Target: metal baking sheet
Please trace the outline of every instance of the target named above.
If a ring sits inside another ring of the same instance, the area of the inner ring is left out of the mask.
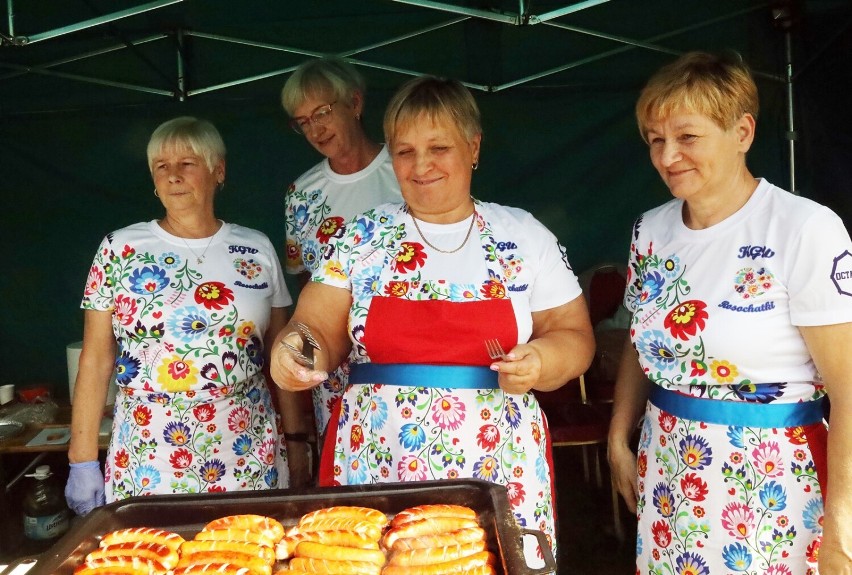
[[[410,506],[441,503],[466,505],[477,511],[480,523],[488,535],[488,547],[498,558],[496,568],[498,575],[543,575],[555,573],[555,561],[546,548],[545,567],[531,569],[524,559],[521,541],[522,531],[518,528],[511,511],[505,487],[474,479],[451,480],[287,490],[274,490],[194,495],[167,495],[129,498],[97,509],[75,524],[62,539],[40,556],[30,575],[72,575],[87,553],[96,548],[102,535],[117,529],[140,526],[168,529],[190,539],[209,521],[227,515],[250,513],[271,516],[287,526],[296,524],[303,514],[335,505],[359,505],[375,508],[391,516]],[[524,529],[522,533],[537,536],[540,543],[545,542],[542,532]]]

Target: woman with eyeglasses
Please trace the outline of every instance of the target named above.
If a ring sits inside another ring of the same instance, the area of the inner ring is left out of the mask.
[[[285,271],[298,277],[299,287],[303,286],[313,273],[328,263],[329,242],[340,236],[345,221],[357,214],[385,202],[400,201],[400,191],[386,146],[370,140],[362,124],[366,86],[363,78],[353,66],[338,58],[325,58],[307,61],[294,71],[282,88],[282,105],[291,119],[290,125],[296,133],[300,134],[325,158],[299,177],[288,189],[285,202],[286,256]],[[320,445],[333,406],[346,382],[349,363],[345,363],[312,392],[315,424]],[[294,444],[304,434],[291,434]],[[308,423],[304,421],[302,432],[307,432]]]
[[[631,314],[630,336],[618,374],[608,448],[613,480],[631,510],[638,511],[637,573],[719,574],[726,573],[791,575],[852,573],[852,424],[848,378],[852,369],[852,243],[841,219],[830,209],[752,176],[745,159],[754,140],[759,101],[757,87],[749,69],[737,55],[686,53],[654,74],[640,94],[635,111],[641,135],[649,147],[650,159],[674,198],[638,218],[633,229],[624,305]],[[830,433],[824,422],[823,400],[826,393],[832,400]],[[637,454],[633,453],[631,440],[638,421],[643,419]]]
[[[322,267],[303,290],[290,324],[279,333],[271,371],[276,384],[293,391],[314,387],[347,356],[352,363],[348,384],[328,426],[320,470],[322,485],[477,478],[505,486],[518,524],[545,533],[555,548],[555,523],[550,442],[546,423],[532,390],[551,391],[583,373],[591,362],[595,345],[584,297],[559,240],[527,211],[474,199],[471,188],[474,172],[479,163],[482,132],[479,108],[471,93],[458,81],[426,76],[408,81],[395,93],[385,113],[384,131],[404,201],[371,208],[348,222],[345,233],[333,241],[330,264]],[[506,352],[494,360],[487,342],[496,339]],[[533,565],[539,547],[529,545],[527,557]],[[312,350],[313,363],[304,361],[297,352]]]

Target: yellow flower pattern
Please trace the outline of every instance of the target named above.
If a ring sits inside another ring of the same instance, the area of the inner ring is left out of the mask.
[[[191,360],[182,358],[176,355],[173,355],[163,360],[157,368],[158,374],[158,381],[164,391],[171,392],[185,392],[191,389],[194,384],[198,381],[198,369]]]

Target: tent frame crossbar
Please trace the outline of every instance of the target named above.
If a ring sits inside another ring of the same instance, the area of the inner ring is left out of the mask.
[[[456,18],[378,42],[336,54],[334,55],[346,59],[356,65],[387,71],[403,75],[416,76],[423,72],[351,58],[354,55],[401,42],[419,36],[469,20],[469,16]],[[186,34],[194,37],[276,51],[316,58],[326,56],[326,53],[226,36],[192,31],[187,31]],[[292,72],[297,66],[287,67],[193,90],[186,92],[189,97],[228,88],[235,86],[286,74]],[[477,85],[471,83],[469,87],[474,88],[485,89]]]
[[[453,26],[474,18],[516,26],[544,25],[621,44],[619,47],[532,74],[498,85],[486,85],[463,82],[469,88],[487,92],[497,92],[617,55],[637,48],[674,55],[682,52],[658,45],[658,41],[768,7],[772,2],[762,2],[735,12],[642,40],[592,30],[554,21],[558,18],[604,4],[611,0],[582,0],[542,14],[530,14],[530,1],[518,0],[518,13],[514,13],[465,7],[435,0],[387,0],[396,3],[412,5],[460,16],[445,22],[337,54],[356,65],[409,76],[418,76],[421,72],[352,57],[380,48],[396,44],[448,26]],[[170,34],[159,34],[79,54],[39,65],[24,65],[0,61],[0,67],[13,71],[0,76],[0,81],[28,74],[35,74],[158,95],[185,101],[190,97],[290,73],[295,65],[192,90],[186,88],[185,36],[190,36],[213,41],[230,43],[312,57],[324,56],[320,52],[207,33],[175,30],[175,89],[165,89],[58,71],[53,68],[167,38]],[[16,34],[14,0],[6,0],[8,35],[0,33],[0,45],[21,47],[92,28],[180,3],[185,0],[155,0],[129,8],[32,35],[20,36]],[[794,75],[792,67],[792,39],[788,30],[784,36],[785,72],[783,76],[755,70],[754,75],[785,83],[787,115],[790,189],[795,192],[795,145],[796,135],[793,115]]]
[[[544,25],[621,44],[619,47],[532,74],[498,85],[486,85],[463,82],[468,88],[488,92],[498,92],[614,56],[637,48],[674,55],[682,52],[657,45],[658,41],[768,7],[770,2],[763,2],[736,12],[642,40],[591,30],[553,20],[606,3],[611,0],[582,0],[539,15],[529,14],[530,4],[527,0],[518,0],[518,13],[513,13],[464,7],[434,0],[387,0],[453,14],[459,17],[418,30],[336,54],[356,65],[415,77],[423,72],[352,57],[380,48],[394,45],[439,29],[459,24],[473,18],[517,26]],[[175,30],[175,88],[171,90],[53,70],[60,66],[166,38],[169,34],[159,34],[117,46],[112,46],[36,66],[19,65],[0,61],[0,68],[14,70],[0,77],[0,81],[31,73],[163,96],[183,101],[191,97],[290,73],[296,68],[291,66],[191,90],[186,85],[185,36],[319,58],[325,54],[314,51],[201,32]],[[15,35],[14,0],[7,0],[8,36],[0,34],[0,41],[3,45],[24,46],[95,27],[179,3],[185,0],[157,0],[37,34],[26,36]],[[785,34],[786,72],[784,76],[755,70],[754,75],[785,83],[786,91],[789,154],[790,158],[790,189],[795,191],[795,132],[793,122],[793,82],[791,37]]]
[[[644,40],[638,40],[561,23],[552,19],[608,2],[610,0],[587,0],[539,15],[530,15],[528,2],[519,0],[518,14],[500,14],[491,11],[460,7],[431,0],[388,0],[392,2],[409,4],[464,16],[378,42],[336,54],[357,65],[409,76],[420,75],[421,71],[394,66],[352,57],[375,49],[396,44],[436,30],[461,23],[472,17],[516,25],[540,24],[616,42],[623,46],[529,75],[498,85],[488,85],[465,82],[469,88],[489,92],[497,92],[620,54],[630,49],[639,48],[676,55],[678,51],[654,44],[654,42],[735,17],[754,10],[766,7],[769,3],[763,3],[726,15]],[[186,89],[186,63],[182,55],[184,36],[189,36],[312,57],[322,57],[324,53],[292,47],[201,32],[179,30],[175,33],[177,37],[176,89],[168,90],[112,80],[49,70],[61,65],[112,52],[127,46],[134,46],[168,37],[164,34],[149,37],[119,46],[114,46],[51,62],[38,66],[24,66],[0,62],[0,67],[10,68],[16,72],[0,76],[0,80],[31,73],[161,95],[182,101],[187,98],[290,73],[295,65],[195,89]],[[184,0],[159,0],[29,37],[14,37],[13,0],[7,0],[10,36],[32,43],[92,27],[174,4]],[[756,75],[784,82],[786,78],[755,70]]]
[[[47,71],[48,69],[98,56],[104,55],[128,48],[126,43],[106,47],[88,52],[35,66],[29,68],[37,68],[42,71]],[[163,32],[134,41],[132,45],[137,46],[159,40],[165,39],[169,36]],[[3,75],[0,75],[0,81],[26,74],[28,71],[19,71]],[[4,66],[1,62],[0,66]]]
[[[645,40],[637,40],[613,35],[561,23],[547,22],[545,25],[567,30],[572,32],[596,37],[623,44],[624,46],[604,52],[556,67],[531,76],[517,79],[511,82],[494,87],[495,91],[502,90],[587,64],[626,52],[635,48],[639,48],[679,56],[684,52],[671,49],[655,44],[657,41],[680,35],[697,29],[722,22],[742,15],[760,8],[765,8],[768,4],[754,6],[726,15],[654,36]],[[762,77],[779,82],[786,82],[785,77],[757,70],[752,70],[753,75]]]
[[[14,13],[13,0],[7,0],[7,10],[10,36],[13,44],[18,45],[32,44],[64,35],[100,26],[104,24],[156,10],[163,7],[183,2],[185,0],[157,0],[144,4],[86,20],[41,33],[27,36],[15,36],[14,31]]]
[[[174,97],[176,93],[172,90],[167,90],[111,80],[75,74],[49,70],[36,66],[27,66],[4,62],[0,62],[0,67],[18,71],[18,73],[13,74],[9,74],[5,77],[29,74],[35,74],[99,85],[164,96],[169,97]]]

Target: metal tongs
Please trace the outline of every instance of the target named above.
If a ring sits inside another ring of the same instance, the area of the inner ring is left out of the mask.
[[[307,326],[300,322],[293,322],[293,326],[297,328],[298,332],[304,343],[302,350],[299,350],[292,345],[282,340],[281,343],[293,356],[296,361],[301,365],[308,368],[313,369],[314,365],[314,350],[321,350],[321,348]]]

